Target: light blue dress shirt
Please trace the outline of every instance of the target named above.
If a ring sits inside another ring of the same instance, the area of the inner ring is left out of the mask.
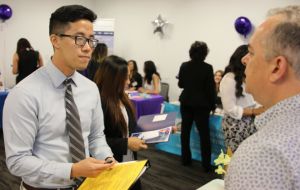
[[[66,116],[64,94],[65,96],[65,87],[63,82],[67,77],[50,61],[47,65],[42,67],[19,83],[9,94],[4,105],[3,127],[7,165],[11,173],[17,176],[21,176],[23,181],[31,186],[47,188],[68,187],[74,183],[70,178],[72,163],[69,151],[69,139],[65,122]],[[103,115],[99,93],[97,85],[80,74],[76,72],[71,77],[75,83],[72,86],[73,96],[79,112],[86,153],[87,156],[92,155],[98,159],[104,159],[109,156],[113,155],[108,145],[103,131],[104,129]]]

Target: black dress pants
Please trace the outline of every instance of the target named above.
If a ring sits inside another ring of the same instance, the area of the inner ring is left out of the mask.
[[[191,159],[190,140],[190,132],[192,127],[193,121],[195,121],[200,137],[200,141],[202,161],[202,165],[206,171],[210,169],[211,155],[210,130],[209,132],[209,118],[210,110],[208,109],[203,108],[199,107],[194,107],[181,105],[180,109],[181,111],[182,120],[181,131],[181,149],[182,155],[181,153],[182,163],[183,165],[187,165],[191,164],[192,158]]]

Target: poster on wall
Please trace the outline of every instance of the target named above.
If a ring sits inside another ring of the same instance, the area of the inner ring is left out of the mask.
[[[107,45],[108,49],[108,53],[109,55],[113,53],[113,49],[114,37],[114,32],[112,31],[94,31],[95,38],[100,42],[98,43],[105,43]]]
[[[108,55],[113,54],[114,42],[114,26],[115,20],[113,19],[98,19],[94,24],[94,34],[96,39],[99,40],[99,43],[104,43],[107,45],[108,49]]]

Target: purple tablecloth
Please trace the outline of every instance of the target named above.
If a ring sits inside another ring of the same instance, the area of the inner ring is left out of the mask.
[[[164,100],[164,99],[162,96],[158,95],[146,95],[149,97],[132,97],[131,100],[133,103],[135,107],[136,113],[137,118],[138,118],[143,115],[155,114],[160,113],[161,109],[161,106]]]
[[[6,92],[0,92],[0,128],[2,128],[2,124],[3,110],[4,103],[6,98],[8,94],[8,92],[4,91]]]

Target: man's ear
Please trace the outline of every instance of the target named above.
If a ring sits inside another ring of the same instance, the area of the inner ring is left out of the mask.
[[[282,80],[286,77],[288,70],[289,65],[287,59],[283,56],[278,56],[274,58],[269,64],[271,64],[271,73],[269,77],[270,81],[274,83]]]
[[[54,49],[59,49],[60,47],[60,41],[58,36],[54,34],[51,34],[50,36],[50,40]]]

